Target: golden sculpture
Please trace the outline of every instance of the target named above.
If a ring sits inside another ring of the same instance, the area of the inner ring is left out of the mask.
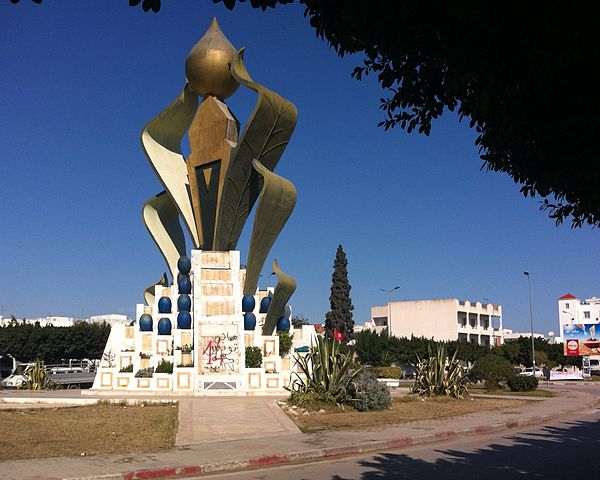
[[[270,250],[294,208],[297,192],[290,181],[273,173],[296,125],[297,111],[292,103],[252,80],[243,61],[244,49],[236,52],[214,18],[208,30],[191,50],[186,60],[185,69],[188,82],[174,102],[145,126],[142,132],[142,146],[151,165],[165,188],[165,192],[147,202],[144,214],[145,223],[167,263],[171,277],[175,282],[174,256],[186,248],[180,226],[173,224],[178,212],[188,230],[194,247],[206,250],[226,251],[235,249],[248,215],[258,199],[247,264],[244,293],[254,296],[260,274]],[[224,101],[238,89],[240,84],[256,92],[259,98],[238,141],[239,124]],[[272,302],[278,309],[287,302],[296,285],[293,278],[282,272]],[[191,152],[187,159],[183,158],[180,143],[187,129]],[[277,311],[269,316],[269,330],[273,317]],[[198,97],[203,99],[197,106]]]
[[[211,95],[223,100],[231,96],[238,89],[239,85],[230,74],[229,67],[237,53],[235,48],[225,36],[221,30],[215,17],[205,34],[190,51],[186,59],[185,67],[186,75],[192,91],[202,98]]]

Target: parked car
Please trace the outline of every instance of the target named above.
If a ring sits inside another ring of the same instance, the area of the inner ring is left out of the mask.
[[[51,380],[65,388],[73,389],[84,388],[90,388],[93,384],[96,373],[95,362],[88,360],[78,361],[68,361],[68,363],[53,365],[43,365],[50,375]],[[34,363],[20,363],[14,370],[11,375],[0,381],[0,388],[18,388],[26,381],[30,370],[34,367]]]
[[[413,366],[409,364],[399,364],[401,372],[400,377],[401,375],[401,379],[414,379],[416,375],[416,368]]]
[[[532,367],[528,367],[518,375],[525,376],[533,376],[533,369]],[[536,367],[535,372],[535,377],[538,378],[543,378],[544,374],[542,370]]]

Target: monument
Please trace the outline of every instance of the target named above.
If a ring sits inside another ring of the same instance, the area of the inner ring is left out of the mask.
[[[185,63],[186,84],[174,101],[143,128],[141,142],[145,155],[165,190],[143,204],[143,221],[166,262],[167,272],[144,291],[145,304],[137,304],[135,321],[130,325],[113,326],[93,388],[97,391],[151,392],[204,395],[221,394],[283,393],[294,367],[289,354],[280,354],[278,332],[290,331],[291,308],[285,306],[297,287],[294,279],[273,262],[272,270],[278,277],[274,289],[258,290],[259,278],[270,250],[293,210],[297,192],[291,182],[273,172],[289,141],[297,121],[297,110],[291,102],[252,80],[244,64],[244,49],[236,51],[214,18],[208,30],[190,52]],[[240,124],[225,102],[240,86],[253,90],[259,96],[240,136]],[[240,252],[236,250],[242,230],[253,207],[255,211],[246,266],[240,265]],[[251,368],[245,366],[245,347],[257,347],[263,355],[262,365]],[[180,143],[187,131],[191,153],[184,159]],[[191,256],[186,241],[186,231],[191,245]]]

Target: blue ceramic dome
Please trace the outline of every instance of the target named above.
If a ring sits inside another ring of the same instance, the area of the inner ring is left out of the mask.
[[[158,334],[161,335],[170,335],[171,333],[171,329],[172,327],[171,322],[168,318],[162,317],[158,322],[157,329],[158,327]]]
[[[256,323],[256,318],[254,314],[252,313],[246,312],[248,313],[244,313],[244,330],[247,330],[251,331],[255,329]]]
[[[158,309],[159,313],[171,313],[172,303],[170,298],[165,296],[164,296],[159,299],[158,304]]]
[[[142,331],[152,331],[153,327],[153,320],[151,315],[147,314],[143,314],[140,316],[139,323],[139,330]]]
[[[277,327],[276,328],[278,332],[283,331],[289,331],[290,329],[290,322],[288,318],[284,316],[281,316],[278,321],[277,323]]]
[[[191,315],[189,311],[181,311],[178,313],[177,320],[177,327],[180,329],[190,329],[191,327],[192,319]]]
[[[178,281],[178,288],[179,294],[190,294],[191,292],[191,281],[189,276],[186,275],[181,277]]]
[[[191,297],[187,294],[183,294],[178,297],[177,303],[178,311],[182,312],[183,311],[189,312],[191,309]]]
[[[245,312],[251,312],[254,310],[255,306],[255,299],[253,295],[244,295],[242,299],[242,311]]]
[[[259,313],[267,313],[271,302],[271,297],[269,297],[267,296],[262,299],[260,303]]]
[[[186,256],[181,256],[183,257],[180,257],[177,263],[178,268],[179,272],[186,274],[189,274],[191,270],[191,262],[190,258]]]

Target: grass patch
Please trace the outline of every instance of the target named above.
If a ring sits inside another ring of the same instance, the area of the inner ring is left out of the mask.
[[[120,405],[102,403],[95,405],[76,407],[44,409],[0,410],[0,461],[7,460],[55,457],[60,456],[108,454],[134,452],[149,452],[172,448],[175,443],[178,421],[178,404]]]
[[[325,413],[295,416],[288,414],[300,429],[304,432],[312,432],[322,430],[345,429],[358,429],[404,423],[412,421],[457,416],[476,412],[492,410],[502,410],[524,404],[522,400],[506,399],[470,398],[465,399],[439,398],[426,398],[424,402],[418,397],[412,395],[393,399],[391,408],[383,411],[359,412],[347,407],[343,412],[331,409]]]

